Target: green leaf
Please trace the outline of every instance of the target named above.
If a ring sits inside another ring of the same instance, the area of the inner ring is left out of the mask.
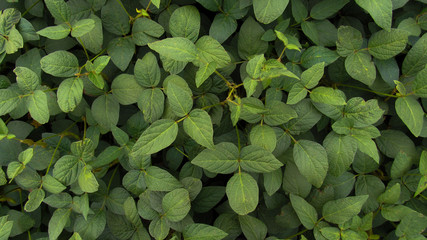
[[[32,94],[26,98],[27,102],[27,107],[33,119],[40,123],[40,124],[44,124],[48,122],[50,117],[48,105],[47,101],[47,97],[46,93],[40,90],[35,90],[33,94]]]
[[[377,0],[373,1],[369,0],[355,0],[356,3],[370,14],[373,19],[377,25],[384,29],[388,31],[390,31],[391,26],[392,22],[392,6],[393,8],[392,0]]]
[[[325,220],[329,222],[337,224],[341,224],[347,221],[359,213],[363,205],[366,201],[368,199],[368,195],[364,195],[360,196],[348,197],[330,201],[325,203],[322,209],[322,214]]]
[[[294,118],[298,117],[297,113],[288,105],[287,105],[281,101],[274,100],[270,102],[266,106],[268,110],[264,115],[264,122],[269,125],[272,126],[277,126],[285,123],[289,121]]]
[[[44,176],[43,175],[42,180],[43,188],[47,191],[54,194],[57,194],[61,192],[66,189],[66,187],[56,179],[50,175],[48,174]]]
[[[239,164],[238,161],[239,155],[238,148],[234,144],[227,142],[222,142],[216,145],[215,145],[214,149],[205,149],[194,158],[191,162],[193,164],[203,168],[211,172],[224,174],[228,174],[232,173],[237,170]]]
[[[324,71],[325,63],[323,62],[316,64],[311,67],[305,71],[301,74],[301,80],[305,87],[309,89],[313,88],[313,87],[317,86],[320,80],[323,76],[324,75]]]
[[[343,96],[338,92],[340,91],[329,87],[318,87],[314,89],[313,89],[310,94],[310,99],[314,101],[314,102],[318,102],[326,104],[341,106],[346,104],[346,102]]]
[[[270,126],[266,125],[256,125],[256,126],[252,128],[249,137],[251,144],[254,145],[261,147],[270,152],[273,152],[276,147],[276,135],[274,131]]]
[[[384,112],[378,105],[378,101],[376,99],[372,99],[365,102],[361,97],[355,97],[348,100],[344,112],[344,117],[354,120],[355,127],[364,127],[376,123],[382,116]]]
[[[245,237],[249,240],[264,239],[267,235],[267,226],[260,220],[252,216],[246,215],[241,215],[237,217],[239,220],[240,226]]]
[[[18,30],[17,30],[14,25],[7,37],[9,37],[8,38],[5,43],[4,47],[7,54],[12,54],[18,51],[18,49],[23,48],[23,40],[22,36]]]
[[[132,37],[135,44],[139,46],[143,46],[148,45],[146,44],[159,40],[156,38],[158,38],[164,34],[164,30],[163,26],[156,22],[150,19],[146,18],[138,18],[134,23],[132,29]]]
[[[66,4],[64,0],[45,0],[46,7],[47,7],[49,11],[55,19],[61,22],[69,22],[70,20],[71,15],[71,11],[68,5]]]
[[[340,26],[338,29],[338,39],[336,43],[337,47],[337,52],[340,56],[345,57],[349,56],[350,55],[361,48],[363,43],[363,37],[360,31],[350,26]]]
[[[151,221],[149,227],[149,231],[150,235],[154,237],[156,239],[165,239],[168,235],[170,230],[170,226],[166,218],[162,218],[158,216],[153,220]]]
[[[356,139],[358,148],[358,150],[366,154],[372,158],[376,163],[379,163],[379,157],[378,150],[375,143],[370,137],[358,135],[352,135],[353,138]]]
[[[237,27],[237,21],[231,16],[222,13],[218,13],[214,18],[209,30],[209,35],[215,39],[221,44],[225,41],[236,31]]]
[[[17,77],[16,78],[17,83],[20,89],[27,93],[34,91],[41,83],[41,81],[37,74],[32,70],[28,68],[24,67],[17,67],[13,70]]]
[[[393,204],[397,202],[399,200],[401,192],[401,188],[399,183],[395,183],[392,187],[389,188],[383,193],[379,196],[378,195],[377,201],[380,203]]]
[[[65,155],[60,158],[55,164],[53,171],[53,177],[54,177],[62,183],[67,186],[70,185],[76,181],[78,177],[80,172],[84,166],[82,162],[80,161],[78,157],[71,155]]]
[[[196,60],[197,56],[197,52],[196,47],[191,41],[185,38],[181,37],[176,37],[172,38],[168,38],[158,41],[147,44],[151,49],[157,52],[161,55],[168,58],[178,61],[186,62],[190,62]]]
[[[128,197],[125,201],[123,205],[125,216],[126,217],[128,221],[130,221],[135,228],[141,227],[142,225],[140,218],[140,217],[138,214],[137,208],[134,201],[133,197]]]
[[[102,9],[101,13],[102,23],[102,27],[109,32],[115,35],[127,35],[130,30],[130,20],[128,15],[125,9],[120,4],[120,2],[116,1],[109,1],[105,2],[101,2]]]
[[[291,0],[292,11],[292,15],[297,23],[301,23],[306,21],[302,21],[307,17],[308,14],[308,11],[306,6],[302,0]]]
[[[61,25],[47,27],[36,32],[38,34],[44,37],[54,40],[64,39],[65,38],[70,34],[71,30],[69,26],[65,24],[59,24]]]
[[[197,49],[197,51],[198,57],[202,64],[206,64],[208,63],[215,62],[217,68],[223,68],[230,64],[231,60],[231,59],[227,52],[224,48],[218,41],[213,38],[209,36],[204,36],[197,40],[197,41],[195,45]],[[196,66],[199,63],[195,62]]]
[[[395,234],[400,237],[407,236],[407,240],[408,239],[412,238],[409,236],[413,235],[417,235],[423,232],[427,227],[427,218],[425,215],[415,212],[417,213],[411,213],[402,218],[402,219],[399,225],[397,226]],[[417,239],[422,239],[422,235]]]
[[[240,166],[245,170],[249,172],[264,173],[271,172],[279,168],[284,165],[280,161],[275,158],[274,155],[269,152],[263,148],[254,145],[250,145],[245,147],[241,150],[240,162]]]
[[[259,0],[254,0],[253,5],[255,16],[257,20],[264,24],[268,24],[272,22],[278,18],[283,13],[289,2],[289,0],[269,0],[265,1]]]
[[[266,60],[263,53],[259,55],[257,55],[250,59],[246,66],[246,71],[249,75],[251,77],[255,79],[260,77],[262,69]]]
[[[185,228],[182,234],[183,234],[183,239],[186,240],[220,240],[226,237],[228,234],[220,229],[206,224],[194,223],[185,227]]]
[[[103,32],[103,28],[102,21],[97,15],[93,14],[91,14],[89,19],[93,19],[95,21],[95,25],[93,29],[87,33],[80,37],[79,41],[81,45],[84,45],[86,49],[93,53],[99,53],[103,48],[103,38],[104,40]],[[96,58],[95,63],[100,59],[105,58],[108,56],[101,56],[101,57]]]
[[[346,172],[350,166],[354,159],[357,149],[357,143],[353,138],[349,136],[339,135],[331,131],[326,137],[323,142],[323,146],[324,146],[327,153],[329,166],[329,172],[334,176],[339,176]]]
[[[296,104],[306,97],[308,91],[307,90],[302,83],[296,82],[298,83],[294,84],[290,91],[287,99],[287,104]]]
[[[162,208],[164,212],[164,216],[170,221],[175,222],[181,221],[188,213],[189,212],[191,207],[190,204],[189,192],[186,189],[180,188],[172,191],[166,194],[162,200]]]
[[[189,113],[188,117],[184,120],[183,125],[185,132],[198,143],[203,146],[209,148],[214,148],[213,137],[213,130],[212,121],[209,115],[206,111],[199,109],[195,109]]]
[[[310,16],[314,19],[318,20],[322,20],[328,18],[332,16],[345,6],[346,4],[350,2],[350,0],[326,0],[319,2],[312,7],[310,12]]]
[[[353,78],[369,86],[373,84],[376,78],[376,71],[375,66],[372,60],[370,55],[362,52],[351,53],[346,59],[345,62],[345,68],[348,74]]]
[[[178,133],[178,125],[175,121],[168,119],[161,119],[152,123],[141,135],[133,147],[132,150],[133,153],[139,155],[146,155],[155,153],[167,147],[174,142],[176,137]]]
[[[418,72],[413,83],[413,90],[416,95],[425,98],[427,98],[427,68],[424,69]]]
[[[421,193],[426,189],[427,189],[427,176],[425,175],[420,178],[420,179],[416,190],[414,196],[415,197],[419,195]]]
[[[196,77],[195,79],[196,85],[196,87],[200,87],[215,71],[217,67],[217,66],[216,62],[211,62],[207,64],[204,64],[201,66],[200,67],[196,73]]]
[[[146,89],[142,91],[138,99],[138,106],[139,108],[142,112],[144,116],[145,121],[146,121],[151,123],[157,120],[162,116],[164,109],[164,97],[165,99],[163,92],[158,88],[155,88],[151,89]]]
[[[403,74],[408,76],[412,76],[416,74],[420,71],[424,69],[426,64],[427,64],[427,34],[424,34],[413,46],[409,51],[407,55],[406,55],[402,65],[402,72]]]
[[[193,102],[192,95],[191,91],[187,91],[188,87],[187,83],[180,77],[175,75],[175,76],[170,77],[170,81],[168,81],[166,85],[167,87],[166,94],[168,98],[171,109],[178,117],[182,117],[188,114],[191,110],[193,106]],[[183,83],[183,85],[180,84]]]
[[[9,239],[10,234],[13,226],[13,221],[7,221],[8,216],[4,216],[0,217],[0,239],[4,240]]]
[[[293,153],[294,161],[302,175],[307,178],[310,183],[319,188],[322,185],[327,173],[328,169],[328,160],[326,150],[318,143],[307,140],[300,140],[295,143]]]
[[[61,209],[61,208],[54,211],[52,216],[50,219],[48,227],[49,239],[53,240],[57,239],[63,230],[66,224],[69,220],[69,218],[71,213],[71,209]]]
[[[307,229],[313,229],[317,223],[318,216],[317,213],[316,209],[305,200],[302,198],[296,195],[290,194],[290,199],[292,206],[293,207],[301,222]]]
[[[427,151],[425,150],[423,150],[421,154],[420,160],[419,163],[419,168],[420,174],[425,175],[427,175]]]
[[[107,52],[109,56],[110,56],[112,61],[121,71],[125,71],[129,65],[129,64],[133,57],[135,52],[135,45],[132,40],[133,39],[121,37],[120,38],[116,38],[110,41],[107,47]]]
[[[39,207],[43,200],[45,196],[45,192],[41,189],[35,189],[31,191],[28,197],[28,200],[25,205],[24,208],[26,212],[32,212],[39,208]]]
[[[143,91],[144,89],[138,84],[133,75],[127,74],[119,74],[113,81],[111,85],[111,90],[114,96],[120,104],[124,105],[128,105],[133,104],[137,102],[139,97]]]
[[[60,193],[58,194],[54,194],[50,195],[43,200],[43,202],[52,207],[57,208],[61,208],[69,206],[71,203],[72,205],[72,196],[67,193]]]
[[[408,39],[407,33],[402,30],[396,29],[392,29],[389,31],[381,30],[375,33],[370,37],[368,45],[369,53],[376,58],[381,60],[385,60],[394,57],[405,49]]]
[[[339,56],[336,52],[324,47],[320,46],[313,46],[309,48],[301,54],[301,59],[302,67],[307,68],[309,68],[313,66],[318,63],[325,62],[325,66],[326,66],[336,61],[339,57]]]
[[[72,25],[71,36],[76,38],[84,36],[86,34],[94,29],[95,25],[95,20],[89,18],[87,19],[83,19],[78,21]]]
[[[117,125],[119,118],[120,104],[112,94],[104,94],[95,99],[95,100],[92,104],[91,109],[94,120],[103,128],[108,129],[113,125]]]
[[[186,38],[194,42],[198,39],[199,32],[200,28],[200,23],[201,21],[199,12],[196,7],[190,5],[184,6],[179,8],[174,11],[170,17],[169,24],[169,30],[173,38],[174,37],[181,37]]]
[[[239,172],[234,174],[227,183],[226,188],[226,194],[229,201],[230,206],[237,214],[241,215],[245,215],[255,210],[258,204],[259,198],[259,191],[257,183],[253,177],[247,173],[243,172]]]
[[[66,51],[60,50],[61,51],[56,51],[47,55],[40,60],[41,67],[43,71],[51,75],[58,77],[71,77],[78,73],[79,69],[79,65],[77,57],[71,53]]]
[[[145,176],[146,184],[148,189],[152,191],[170,191],[174,190],[178,188],[182,188],[183,186],[180,182],[167,171],[155,166],[151,166],[146,169]]]
[[[262,26],[251,17],[248,17],[245,21],[241,26],[238,36],[238,52],[240,57],[246,60],[250,58],[251,56],[255,55],[264,54],[267,50],[268,46],[268,42],[266,42],[261,39],[265,31]]]
[[[279,168],[274,171],[269,173],[264,173],[263,176],[264,183],[264,187],[268,195],[271,196],[277,192],[280,188],[283,180],[283,173],[281,168]]]
[[[136,62],[134,70],[135,78],[138,83],[139,84],[144,87],[153,87],[157,86],[160,81],[160,69],[157,60],[156,56],[151,52],[147,52],[142,59],[138,59]]]
[[[83,93],[83,82],[82,78],[70,78],[63,80],[59,86],[57,93],[57,101],[60,108],[63,112],[68,112],[72,111],[78,106],[81,101]]]
[[[93,193],[98,191],[99,184],[98,183],[95,176],[94,175],[90,169],[86,166],[85,166],[80,173],[78,177],[78,183],[80,187],[80,189],[84,192]]]
[[[405,124],[414,136],[418,137],[420,134],[423,127],[424,121],[424,112],[421,106],[418,101],[414,98],[410,96],[406,97],[401,97],[396,100],[395,105],[396,112],[400,118]]]

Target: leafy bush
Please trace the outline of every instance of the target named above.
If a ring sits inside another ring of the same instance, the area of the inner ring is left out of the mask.
[[[0,70],[0,183],[0,239],[207,239],[317,239],[425,239],[427,223],[427,197],[423,192],[427,187],[427,119],[424,111],[427,107],[427,21],[426,0],[139,0],[1,0],[0,5]]]

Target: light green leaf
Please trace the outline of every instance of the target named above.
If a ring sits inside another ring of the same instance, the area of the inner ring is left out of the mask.
[[[186,240],[220,240],[226,237],[228,234],[220,229],[209,225],[197,223],[194,223],[189,225],[184,229],[183,234],[183,239]]]
[[[117,99],[120,104],[125,105],[129,105],[137,102],[139,97],[143,91],[144,89],[138,84],[133,75],[127,74],[119,74],[113,81],[111,85],[111,90],[113,94],[113,96]]]
[[[57,93],[57,101],[59,106],[62,111],[67,113],[68,112],[72,111],[77,107],[80,102],[82,98],[83,92],[83,82],[82,78],[76,78],[70,78],[63,80],[59,86]]]
[[[104,40],[103,32],[103,28],[102,21],[97,15],[93,14],[91,14],[90,19],[92,19],[95,21],[95,25],[93,29],[87,33],[85,35],[81,36],[79,40],[80,44],[84,45],[86,49],[95,54],[100,52],[103,48],[103,38]],[[101,56],[96,59],[95,62],[96,63],[98,59],[108,57],[106,56]]]
[[[87,19],[83,19],[78,21],[72,25],[71,36],[76,38],[81,37],[86,34],[93,30],[95,26],[95,20],[89,18]]]
[[[49,240],[56,240],[63,230],[66,224],[69,219],[71,213],[71,209],[58,209],[56,210],[55,210],[49,222],[48,230],[49,236]]]
[[[378,196],[377,200],[379,203],[394,204],[399,200],[401,193],[401,187],[399,183],[396,183],[391,187],[387,189],[386,190],[386,191],[379,196]]]
[[[213,62],[215,62],[217,68],[223,68],[230,64],[231,60],[230,56],[228,54],[224,48],[218,41],[213,38],[209,36],[204,36],[197,40],[195,47],[196,45],[199,60],[202,64],[195,62],[196,65],[201,65]]]
[[[302,83],[296,82],[298,83],[294,84],[289,92],[289,94],[287,100],[287,104],[296,104],[306,97],[307,93],[307,90]]]
[[[43,176],[42,179],[43,188],[47,191],[54,194],[57,194],[61,192],[67,188],[63,185],[63,184],[53,177],[51,175],[47,174],[48,175]]]
[[[157,52],[165,57],[178,61],[186,62],[190,62],[196,60],[197,56],[197,52],[196,47],[191,41],[185,38],[181,37],[177,37],[173,38],[168,38],[158,41],[147,44],[151,49]]]
[[[313,87],[317,86],[318,83],[323,76],[324,72],[325,63],[323,62],[316,64],[311,67],[303,72],[301,75],[301,80],[305,87],[309,89],[313,88]]]
[[[336,43],[337,47],[337,52],[340,56],[345,57],[349,56],[350,55],[355,51],[361,48],[363,43],[363,37],[360,31],[350,26],[340,26],[338,29],[338,39]]]
[[[355,0],[356,3],[370,14],[373,19],[377,25],[384,29],[388,31],[390,31],[391,26],[392,22],[392,6],[393,8],[392,0]]]
[[[299,170],[303,176],[305,176],[310,183],[319,188],[322,185],[327,173],[328,169],[328,160],[326,151],[323,146],[315,142],[307,140],[298,140],[294,146],[293,153],[294,161]]]
[[[274,155],[269,152],[263,148],[254,145],[250,145],[245,147],[241,150],[240,161],[240,166],[245,170],[249,172],[264,173],[271,172],[279,168],[284,165],[280,161],[275,158]]]
[[[191,5],[187,5],[179,8],[174,11],[170,17],[169,24],[169,28],[170,32],[173,37],[183,37],[195,42],[198,38],[200,27],[200,16],[199,12],[196,7]]]
[[[71,11],[68,5],[66,4],[64,0],[45,0],[46,7],[47,7],[49,11],[55,19],[61,22],[69,22],[70,20],[71,15]]]
[[[289,0],[269,0],[265,1],[261,0],[254,0],[253,3],[254,12],[257,20],[264,24],[268,24],[272,22],[278,18],[283,13],[289,2]]]
[[[302,67],[307,68],[309,68],[313,66],[318,63],[325,62],[325,66],[326,66],[336,61],[339,57],[339,56],[336,52],[324,47],[320,46],[313,46],[309,48],[301,54],[301,59]]]
[[[145,176],[146,184],[148,189],[152,191],[171,191],[180,188],[184,187],[183,186],[178,180],[167,171],[155,166],[151,166],[146,169]]]
[[[53,171],[53,176],[63,184],[67,186],[70,185],[76,181],[82,168],[84,167],[84,164],[80,161],[78,157],[71,155],[65,155],[60,158],[55,164]]]
[[[18,85],[20,89],[27,93],[34,91],[41,83],[41,81],[38,75],[32,70],[28,68],[24,67],[17,67],[12,71],[17,75],[16,80]]]
[[[323,86],[315,88],[311,91],[310,95],[310,99],[314,101],[315,102],[323,103],[333,105],[341,106],[346,104],[346,102],[343,96],[338,92],[340,91],[329,87],[321,87]]]
[[[138,99],[138,106],[139,108],[143,113],[145,121],[152,123],[153,122],[157,120],[162,116],[164,109],[164,95],[162,91],[158,88],[155,88],[151,89],[147,89],[143,90]]]
[[[139,84],[144,87],[153,87],[157,86],[160,81],[160,69],[157,60],[156,56],[151,52],[147,52],[142,59],[138,59],[136,62],[134,70],[135,78],[138,83]]]
[[[175,121],[168,119],[161,119],[152,123],[141,135],[133,147],[132,150],[133,153],[139,155],[146,155],[155,153],[167,147],[174,142],[176,137],[178,133],[178,125]]]
[[[260,77],[262,69],[266,60],[263,53],[259,55],[257,55],[250,59],[246,66],[246,71],[249,75],[251,77],[255,79]]]
[[[170,226],[166,218],[161,218],[160,216],[156,216],[156,218],[151,221],[149,227],[149,231],[150,235],[154,237],[156,239],[165,239],[168,235],[170,230]]]
[[[322,214],[326,221],[337,224],[341,224],[347,221],[359,213],[363,205],[366,201],[368,199],[368,195],[362,195],[360,196],[348,197],[335,200],[331,201],[325,203],[322,209]]]
[[[370,55],[362,52],[357,52],[350,54],[345,60],[345,68],[348,74],[353,78],[369,86],[373,84],[376,78],[376,69]]]
[[[415,197],[419,195],[421,193],[426,189],[427,189],[427,175],[425,175],[421,177],[418,183],[417,189],[416,190],[414,196]]]
[[[355,97],[348,100],[344,112],[344,116],[350,119],[354,120],[355,127],[365,127],[373,124],[377,122],[382,116],[384,112],[378,105],[378,101],[376,99],[372,99],[365,102],[361,97]]]
[[[12,90],[8,89],[0,89],[0,116],[4,115],[14,110],[18,105],[19,102],[20,104],[20,100],[19,95],[15,94]]]
[[[226,188],[226,194],[228,198],[230,206],[237,214],[241,215],[245,215],[255,210],[258,204],[259,198],[259,189],[257,183],[253,177],[247,173],[243,172],[239,172],[234,174],[227,183]]]
[[[413,83],[413,87],[412,88],[415,94],[418,96],[425,98],[427,98],[427,68],[424,69],[418,72]]]
[[[6,52],[6,54],[12,54],[16,52],[21,48],[23,48],[24,42],[23,43],[23,38],[19,31],[13,26],[10,33],[9,32],[8,38],[5,43],[4,47]]]
[[[184,120],[183,125],[185,132],[198,143],[203,146],[209,148],[214,148],[213,139],[213,130],[212,121],[209,115],[206,111],[199,109],[195,109],[189,113],[188,117]]]
[[[40,123],[40,124],[44,124],[48,122],[49,120],[49,110],[47,101],[47,97],[46,93],[40,90],[37,90],[32,94],[26,98],[27,102],[27,107],[33,119]]]
[[[401,97],[397,99],[395,103],[396,113],[405,124],[414,136],[418,137],[420,134],[423,127],[424,121],[424,112],[421,106],[417,100],[410,96],[405,97]]]
[[[11,221],[7,221],[8,216],[3,216],[1,217],[0,218],[0,238],[1,240],[5,240],[9,239],[10,234],[12,230],[13,224],[15,222]]]
[[[104,94],[95,99],[95,100],[92,104],[91,109],[94,120],[103,128],[108,129],[113,125],[117,125],[119,119],[120,105],[118,101],[116,99],[112,94]]]
[[[298,117],[297,113],[288,105],[287,105],[281,101],[274,100],[270,102],[266,106],[268,110],[269,111],[264,114],[264,122],[269,125],[272,126],[277,126],[285,123],[289,121],[294,118]]]
[[[251,144],[254,145],[261,147],[270,152],[273,152],[276,147],[276,136],[274,131],[270,126],[263,124],[265,125],[257,125],[251,129],[251,131],[249,137]]]
[[[159,40],[156,38],[158,38],[164,34],[164,30],[163,26],[158,23],[157,22],[147,18],[138,18],[134,23],[132,29],[132,37],[135,44],[139,46],[143,46],[148,45],[146,44]]]
[[[318,217],[316,209],[305,200],[299,196],[292,194],[290,194],[290,199],[292,206],[301,222],[307,229],[313,229],[317,222]]]
[[[207,64],[202,64],[198,70],[197,69],[195,81],[196,83],[196,87],[200,87],[215,71],[217,67],[217,66],[216,62],[211,62]]]
[[[188,87],[187,83],[184,81],[179,81],[185,83],[183,87],[179,84],[179,82],[172,80],[167,82],[167,89],[166,94],[169,100],[169,103],[171,107],[171,109],[178,117],[182,117],[188,114],[191,110],[193,106],[192,92],[188,91],[187,92]],[[176,76],[176,78],[181,78],[177,76]]]
[[[36,210],[39,207],[45,196],[45,192],[41,189],[38,188],[31,191],[28,197],[28,200],[25,205],[24,208],[26,212],[32,212]]]
[[[164,216],[170,221],[175,222],[181,221],[188,213],[189,212],[191,207],[190,204],[189,192],[185,189],[184,188],[180,188],[172,191],[166,194],[162,200],[162,208],[164,212]]]
[[[58,77],[71,77],[78,73],[79,69],[79,65],[77,57],[71,53],[66,51],[60,50],[61,51],[56,51],[47,55],[40,60],[41,67],[43,71],[51,75]]]
[[[379,163],[379,157],[378,150],[375,143],[369,136],[357,135],[352,135],[352,136],[357,142],[358,150],[366,154],[372,158],[376,163]]]
[[[54,26],[50,26],[45,28],[38,31],[36,33],[44,37],[54,40],[64,39],[65,38],[70,34],[71,30],[69,26],[65,24],[59,24],[61,25]]]
[[[99,184],[98,183],[95,176],[94,175],[90,169],[86,166],[85,166],[80,173],[78,179],[78,183],[80,187],[80,188],[83,192],[92,193],[98,191]]]
[[[238,161],[239,155],[238,148],[234,144],[227,142],[222,142],[216,145],[215,145],[214,149],[205,149],[194,158],[191,162],[193,164],[203,168],[211,172],[225,174],[229,174],[237,170],[238,166]]]
[[[314,19],[318,20],[322,20],[330,17],[336,13],[341,9],[348,3],[351,1],[349,0],[326,0],[319,2],[312,7],[310,12],[310,16]]]
[[[368,45],[369,53],[376,58],[381,60],[385,60],[394,57],[405,49],[408,39],[407,33],[402,30],[396,29],[392,29],[389,31],[381,30],[375,33],[370,37]]]

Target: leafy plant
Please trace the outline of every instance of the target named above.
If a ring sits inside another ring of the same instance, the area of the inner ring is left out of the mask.
[[[8,0],[0,2],[0,140],[0,239],[244,239],[425,239],[427,223],[427,141],[427,118],[424,111],[427,107],[427,15],[426,0],[149,0]]]

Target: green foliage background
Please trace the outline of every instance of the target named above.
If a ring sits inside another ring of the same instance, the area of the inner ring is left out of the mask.
[[[80,0],[1,0],[0,24],[0,239],[247,239],[251,240],[274,239],[425,239],[427,223],[427,141],[427,120],[425,112],[427,105],[427,8],[424,0]]]

